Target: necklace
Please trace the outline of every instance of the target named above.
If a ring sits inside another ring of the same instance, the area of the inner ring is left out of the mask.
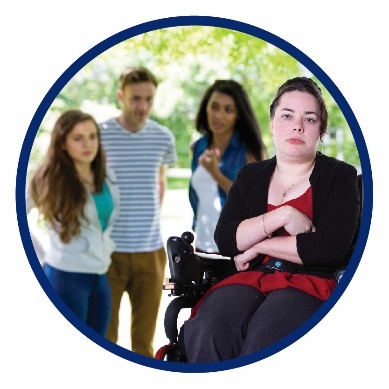
[[[292,184],[291,186],[284,190],[284,191],[282,194],[283,198],[281,204],[285,201],[285,198],[291,189],[297,184],[304,180],[307,176],[311,174],[315,165],[316,159],[317,158],[313,159],[312,163],[309,169]],[[276,170],[277,170],[280,182],[285,189],[285,186],[282,180],[280,171],[278,165]]]
[[[295,184],[292,184],[290,187],[285,190],[282,194],[283,197],[285,198],[288,192],[292,189]]]
[[[304,179],[307,175],[307,174],[311,172],[311,169],[309,169],[308,172],[307,172],[302,176],[294,183],[291,186],[284,190],[284,191],[282,194],[283,198],[281,204],[284,202],[286,196],[291,189],[298,183]],[[280,181],[283,187],[285,187],[281,178],[281,175],[278,169],[277,170],[279,178]]]

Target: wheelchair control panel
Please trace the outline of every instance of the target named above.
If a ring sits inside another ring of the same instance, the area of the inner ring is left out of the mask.
[[[163,290],[169,290],[173,296],[179,296],[183,295],[192,296],[197,296],[203,294],[213,283],[215,279],[215,274],[232,259],[220,255],[199,253],[194,251],[192,244],[194,240],[194,235],[190,232],[184,232],[181,237],[173,236],[168,239],[167,244],[167,251],[170,274],[170,278],[165,279]]]

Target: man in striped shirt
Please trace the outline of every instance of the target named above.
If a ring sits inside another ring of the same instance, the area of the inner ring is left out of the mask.
[[[174,164],[177,159],[174,136],[170,130],[149,118],[153,105],[154,97],[158,84],[156,77],[145,67],[133,67],[125,70],[121,76],[117,95],[122,107],[120,115],[100,124],[102,141],[107,157],[107,164],[115,171],[119,187],[121,202],[119,216],[113,228],[112,236],[116,245],[108,275],[111,289],[112,308],[110,325],[106,335],[108,339],[116,343],[118,339],[119,313],[120,303],[124,292],[128,292],[131,306],[131,351],[153,358],[153,341],[160,302],[166,261],[166,254],[162,238],[160,223],[160,210],[166,187],[166,174],[168,166]]]

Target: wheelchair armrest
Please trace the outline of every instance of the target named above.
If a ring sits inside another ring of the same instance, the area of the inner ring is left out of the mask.
[[[178,336],[178,318],[180,311],[184,308],[193,308],[201,296],[188,297],[186,296],[179,296],[171,301],[166,309],[164,321],[165,333],[171,344],[172,343],[176,343]]]
[[[224,266],[231,261],[231,258],[216,254],[210,254],[204,253],[194,252],[195,255],[200,258],[201,269],[205,272],[217,272],[221,271]]]

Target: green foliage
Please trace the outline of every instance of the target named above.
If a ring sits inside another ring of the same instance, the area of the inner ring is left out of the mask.
[[[152,118],[171,129],[175,135],[178,158],[177,167],[190,167],[190,156],[189,147],[192,140],[198,136],[194,127],[194,121],[200,100],[207,87],[216,79],[232,78],[244,85],[250,97],[270,155],[272,154],[272,145],[269,129],[268,108],[278,86],[291,77],[302,75],[312,76],[299,62],[288,54],[267,42],[247,34],[227,29],[203,26],[186,26],[161,29],[145,33],[124,41],[107,50],[89,63],[74,76],[59,94],[50,108],[51,118],[66,109],[78,107],[92,113],[99,121],[118,114],[119,107],[116,95],[119,75],[127,65],[144,65],[151,69],[156,75],[160,83],[158,87]],[[353,137],[344,116],[332,97],[319,82],[329,107],[330,140],[324,145],[325,153],[334,156],[342,155],[346,161],[359,166],[359,158]],[[335,138],[335,129],[341,129],[344,143],[340,146]],[[42,136],[50,130],[50,121],[43,121],[41,130]],[[33,150],[31,160],[39,159],[39,150]]]
[[[174,190],[181,189],[188,190],[190,178],[188,177],[168,177],[168,189],[170,190]]]

